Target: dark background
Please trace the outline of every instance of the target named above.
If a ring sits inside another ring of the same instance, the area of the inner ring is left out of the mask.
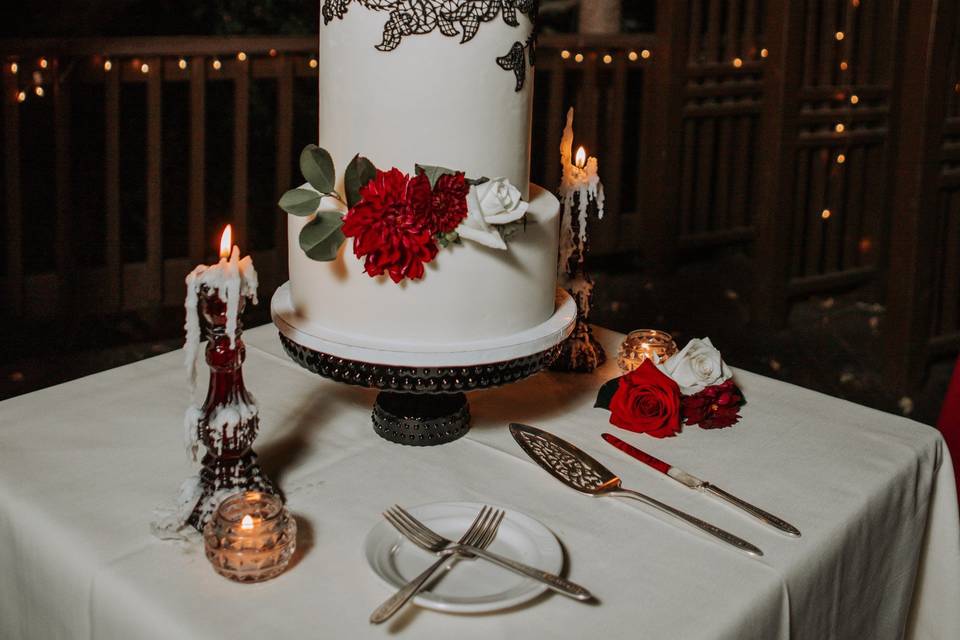
[[[932,361],[921,382],[906,393],[887,384],[884,361],[886,306],[877,284],[842,287],[833,293],[797,298],[791,306],[785,327],[756,323],[751,305],[757,273],[752,246],[706,247],[683,251],[669,270],[652,267],[642,254],[609,251],[592,258],[589,266],[597,281],[593,322],[621,331],[650,326],[672,331],[681,344],[690,337],[709,335],[732,364],[886,410],[905,413],[931,424],[935,419],[951,368],[949,356]],[[284,0],[195,2],[183,0],[61,2],[33,0],[27,8],[8,4],[0,9],[0,38],[64,38],[180,35],[308,35],[316,32],[318,3]],[[0,316],[0,399],[180,347],[182,339],[182,309],[169,307],[145,312],[26,321],[7,315]],[[35,171],[25,171],[25,203],[33,213],[24,224],[28,236],[53,225],[55,202],[47,184],[51,171],[52,134],[39,110],[36,122],[24,121],[24,162]],[[101,178],[81,156],[75,163],[73,184],[81,195],[74,200],[78,261],[95,264],[102,249],[97,243],[103,227],[102,200],[82,196],[84,183]],[[165,219],[185,221],[185,149],[172,138],[164,153],[165,178],[175,185],[164,193]],[[89,102],[74,99],[72,144],[95,157],[102,145],[101,100],[93,96]],[[143,260],[143,187],[126,186],[123,194],[125,261]],[[273,170],[268,164],[258,167],[255,159],[250,172],[250,217],[263,228],[250,236],[270,236],[277,222],[272,189],[258,184],[256,176]],[[251,90],[251,148],[270,148],[276,133],[270,126],[276,98],[268,87]],[[223,175],[208,167],[208,237],[229,219],[230,184]],[[655,30],[655,2],[624,2],[623,33],[646,33]],[[164,110],[164,131],[188,127],[186,112],[175,106],[185,98],[185,88],[168,92]],[[143,146],[143,135],[133,125],[143,118],[142,88],[135,87],[124,117],[131,127],[123,143]],[[576,9],[546,12],[544,19],[546,33],[571,33],[577,30]],[[164,224],[164,254],[182,255],[187,241],[184,224]],[[39,245],[24,252],[28,269],[39,271],[54,267],[52,254]],[[207,110],[227,110],[233,97],[225,88],[210,87]],[[230,139],[231,121],[209,117],[208,140]],[[269,321],[265,304],[247,313],[250,326]],[[143,175],[143,159],[123,163],[123,175]],[[299,87],[298,101],[311,102],[314,88],[308,81]],[[297,145],[310,138],[310,128],[300,125],[294,138]]]

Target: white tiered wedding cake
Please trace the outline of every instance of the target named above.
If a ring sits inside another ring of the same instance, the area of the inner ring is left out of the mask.
[[[528,181],[537,0],[323,0],[319,54],[319,146],[306,149],[300,163],[310,183],[285,195],[280,204],[289,212],[289,282],[282,314],[287,326],[305,335],[345,344],[375,345],[383,349],[443,351],[529,333],[549,322],[557,311],[556,286],[560,203],[550,192]]]

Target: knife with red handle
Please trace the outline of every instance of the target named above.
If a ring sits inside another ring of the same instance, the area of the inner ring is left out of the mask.
[[[618,449],[689,488],[696,489],[715,496],[741,509],[762,522],[792,536],[798,537],[802,534],[798,529],[789,523],[713,485],[679,469],[637,448],[609,433],[602,433],[603,439]]]

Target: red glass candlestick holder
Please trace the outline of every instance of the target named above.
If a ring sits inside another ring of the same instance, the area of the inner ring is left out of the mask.
[[[209,384],[206,398],[197,415],[196,436],[206,449],[200,473],[201,495],[187,522],[201,531],[223,498],[239,491],[258,491],[270,494],[277,494],[274,484],[261,472],[252,446],[258,432],[259,418],[256,402],[243,383],[242,366],[245,357],[245,348],[242,338],[242,314],[245,304],[244,296],[239,296],[236,327],[233,341],[227,330],[228,306],[220,297],[218,291],[202,286],[199,292],[200,313],[204,319],[207,342],[205,354],[210,370]]]

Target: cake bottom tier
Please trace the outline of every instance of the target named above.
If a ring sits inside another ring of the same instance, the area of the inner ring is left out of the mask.
[[[350,239],[345,242],[334,262],[319,262],[309,259],[298,246],[298,238],[305,219],[289,215],[289,244],[290,298],[297,316],[307,325],[316,325],[349,337],[405,342],[427,346],[478,341],[516,334],[540,325],[549,319],[555,312],[560,212],[560,202],[547,190],[531,184],[528,223],[509,239],[507,250],[492,249],[467,240],[443,248],[432,262],[426,265],[426,275],[420,280],[395,283],[385,276],[373,278],[364,273],[363,261],[354,256]]]

